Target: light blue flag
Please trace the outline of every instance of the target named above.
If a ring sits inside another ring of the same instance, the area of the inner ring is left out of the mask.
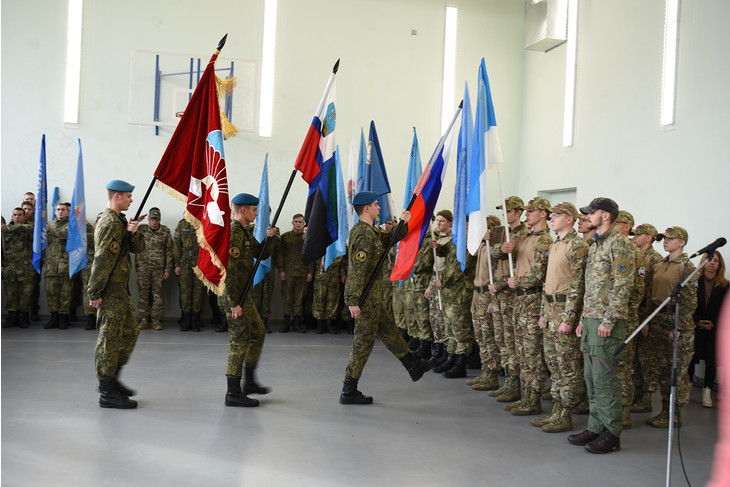
[[[258,213],[255,222],[255,231],[254,236],[259,242],[263,242],[266,237],[267,230],[270,225],[270,209],[269,196],[268,173],[268,154],[266,154],[264,168],[262,174],[259,196]],[[255,286],[264,280],[265,275],[272,270],[271,256],[261,262],[254,277],[253,285]]]
[[[86,267],[87,261],[86,205],[85,205],[84,182],[82,148],[80,138],[78,140],[79,150],[75,184],[71,202],[71,211],[69,217],[66,250],[69,256],[69,278]]]
[[[365,142],[364,133],[363,129],[361,127],[361,134],[359,151],[358,156],[357,171],[357,178],[356,193],[364,190],[364,183],[365,169],[367,162],[367,150]]]
[[[325,257],[325,269],[326,271],[335,259],[346,254],[347,248],[347,241],[349,234],[349,225],[347,215],[347,196],[344,185],[339,146],[337,146],[335,150],[336,178],[337,205],[338,225],[338,239],[327,247]]]
[[[41,259],[43,251],[46,249],[46,231],[48,203],[47,190],[46,161],[45,138],[45,133],[42,137],[41,149],[39,163],[38,178],[36,200],[36,208],[34,218],[34,225],[33,248],[32,264],[35,270],[40,274],[41,270]]]
[[[415,126],[413,128],[413,139],[410,153],[409,164],[405,188],[405,191],[403,203],[403,209],[406,209],[412,197],[419,179],[422,173],[422,167],[419,147],[417,135]]]
[[[371,121],[369,133],[367,152],[367,157],[363,181],[363,190],[368,191],[372,191],[378,194],[378,201],[380,208],[378,220],[382,223],[393,220],[393,212],[391,208],[390,196],[391,190],[389,183],[374,121]]]
[[[467,210],[467,174],[472,148],[473,129],[468,86],[466,82],[465,83],[461,123],[459,134],[457,154],[456,183],[454,193],[454,217],[452,229],[454,244],[456,248],[457,260],[460,264],[463,272],[466,264],[467,241],[466,224]]]
[[[56,186],[54,189],[51,202],[51,207],[52,221],[56,219],[55,210],[60,200],[59,192],[59,188]]]

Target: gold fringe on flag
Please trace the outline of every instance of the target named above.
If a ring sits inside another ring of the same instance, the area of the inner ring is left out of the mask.
[[[237,135],[240,129],[228,120],[225,114],[221,111],[220,115],[221,119],[222,130],[225,138],[227,139],[233,137]]]
[[[218,91],[220,97],[230,96],[235,88],[237,84],[237,78],[235,77],[228,78],[224,80],[216,75],[216,80]]]

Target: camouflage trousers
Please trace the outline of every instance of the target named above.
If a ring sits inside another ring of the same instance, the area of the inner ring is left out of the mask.
[[[396,283],[392,290],[392,306],[394,318],[397,327],[401,330],[405,330],[406,332],[413,331],[414,327],[411,323],[415,323],[411,313],[406,313],[406,304],[408,293],[403,290],[404,284],[399,289],[396,281]]]
[[[673,341],[668,338],[674,327],[674,315],[660,312],[652,321],[650,325],[655,326],[661,330],[657,359],[659,370],[659,383],[662,400],[669,400],[671,389],[671,377],[673,354]],[[688,372],[690,363],[694,354],[694,343],[695,333],[693,329],[680,330],[677,345],[677,401],[679,405],[685,405],[689,403],[692,384]]]
[[[384,313],[391,317],[395,325],[394,309],[393,306],[393,291],[392,286],[389,280],[382,283],[382,300],[384,308],[385,308]]]
[[[514,318],[515,326],[515,342],[519,352],[521,369],[520,376],[521,381],[525,386],[540,391],[544,387],[547,376],[547,367],[545,363],[543,352],[543,330],[539,325],[541,293],[535,293],[516,297],[515,314]]]
[[[97,380],[102,380],[116,378],[118,369],[128,362],[136,343],[139,331],[133,308],[125,289],[122,295],[108,295],[104,297],[97,313],[97,327],[98,333],[95,351],[95,367]]]
[[[192,267],[188,266],[181,266],[181,273],[179,277],[180,297],[180,302],[182,313],[200,313],[202,310],[202,303],[205,290],[202,282],[195,274]]]
[[[56,312],[60,314],[70,314],[72,290],[73,281],[65,276],[45,276],[46,283],[47,303],[49,312]]]
[[[331,277],[326,274],[319,274],[314,280],[314,292],[312,310],[314,318],[322,320],[333,320],[337,319],[337,314],[340,297],[341,282],[338,275]]]
[[[162,319],[163,306],[163,289],[164,281],[163,276],[164,270],[162,267],[140,266],[137,270],[137,283],[139,295],[138,307],[139,317],[144,318],[150,317],[153,321]]]
[[[475,290],[472,299],[471,310],[474,338],[479,346],[481,366],[486,366],[493,371],[498,371],[501,367],[500,352],[495,336],[494,322],[492,313],[488,311],[493,296],[488,291],[484,292]]]
[[[286,280],[282,281],[282,289],[284,296],[284,315],[303,317],[304,313],[304,302],[307,291],[306,277],[294,277],[287,275]]]
[[[442,289],[442,300],[444,309],[445,323],[444,329],[447,346],[447,352],[459,355],[470,355],[472,351],[474,338],[472,320],[470,309],[471,300],[468,296],[468,289],[461,286],[456,289],[452,287]]]
[[[81,274],[82,296],[82,302],[85,315],[96,315],[96,309],[92,307],[89,303],[90,299],[88,293],[88,281],[90,276],[91,270],[91,265],[87,263],[87,266],[82,270]]]
[[[226,376],[230,378],[241,378],[244,365],[251,368],[257,366],[262,350],[266,331],[263,323],[249,294],[244,301],[242,308],[242,315],[236,319],[232,318],[231,307],[225,306],[225,311],[228,322],[229,338],[229,344]]]
[[[638,369],[641,375],[641,383],[644,390],[653,392],[659,389],[659,367],[657,359],[659,355],[659,350],[664,348],[664,341],[662,337],[666,338],[662,331],[662,327],[658,325],[654,318],[648,325],[648,333],[646,337],[640,332],[635,338],[636,346],[636,355],[639,366]],[[649,312],[640,314],[641,323],[651,313]]]
[[[355,325],[352,346],[346,370],[346,375],[355,379],[359,379],[375,344],[376,338],[379,338],[389,351],[399,359],[407,355],[410,351],[405,341],[401,336],[392,317],[383,312],[383,307],[377,304],[367,304],[361,308],[361,314],[355,321]]]
[[[630,406],[634,401],[635,392],[634,375],[635,343],[634,339],[625,346],[618,364],[618,377],[621,389],[622,399],[622,406]],[[627,322],[626,336],[629,336],[638,326],[638,318],[635,313]]]
[[[34,283],[32,275],[28,276],[21,276],[15,273],[10,273],[3,269],[3,288],[6,293],[5,307],[9,311],[29,312],[31,305],[31,299]]]
[[[433,341],[434,338],[429,316],[430,310],[430,300],[425,297],[423,289],[414,289],[407,291],[407,303],[406,308],[407,312],[412,318],[414,329],[413,333],[409,332],[410,335],[422,340]]]
[[[444,323],[445,319],[443,311],[443,305],[442,298],[435,284],[435,277],[430,280],[429,287],[430,296],[429,299],[429,321],[433,337],[434,343],[445,343],[445,334]]]
[[[514,292],[505,290],[492,295],[491,308],[495,339],[500,352],[501,367],[510,375],[514,377],[519,377],[520,371],[515,343],[513,317],[514,307]]]
[[[583,373],[583,358],[580,348],[580,340],[575,333],[575,326],[568,335],[557,332],[561,321],[561,315],[565,307],[565,303],[545,303],[543,322],[544,331],[543,344],[545,361],[551,376],[551,394],[553,398],[560,401],[563,406],[573,409],[586,397],[586,388]]]
[[[258,311],[261,318],[268,318],[271,314],[271,300],[273,295],[274,285],[274,272],[270,271],[265,275],[263,280],[255,286],[253,288],[252,295],[255,306]]]

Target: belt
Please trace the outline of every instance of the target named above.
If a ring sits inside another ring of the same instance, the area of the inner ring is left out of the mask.
[[[545,299],[550,303],[559,302],[557,303],[562,303],[566,302],[567,296],[564,294],[557,294],[553,295],[545,295]]]
[[[528,289],[515,289],[515,293],[519,296],[535,294],[541,292],[541,288],[530,288]]]

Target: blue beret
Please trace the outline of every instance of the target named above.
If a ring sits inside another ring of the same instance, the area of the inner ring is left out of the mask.
[[[259,199],[251,194],[245,193],[241,193],[232,198],[232,203],[236,205],[258,205]]]
[[[353,199],[353,206],[367,205],[372,203],[378,199],[378,194],[374,192],[370,191],[357,192]]]
[[[115,179],[110,181],[106,186],[106,188],[112,191],[121,192],[132,192],[134,189],[136,187],[124,181]]]

